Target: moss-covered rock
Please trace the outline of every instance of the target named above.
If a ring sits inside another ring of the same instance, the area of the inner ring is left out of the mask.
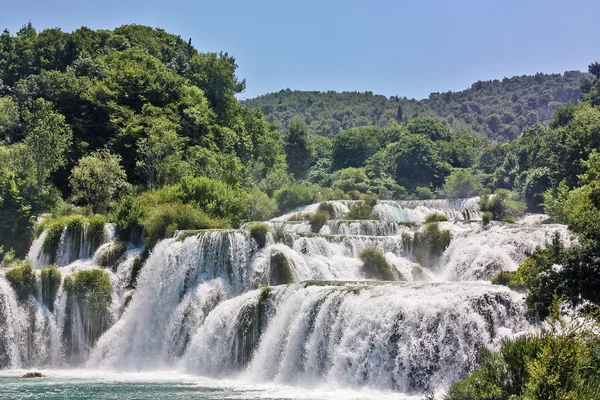
[[[311,214],[309,218],[309,222],[311,229],[312,233],[319,233],[321,229],[326,223],[330,215],[326,212],[321,211],[314,214]]]
[[[255,240],[259,248],[263,248],[266,244],[267,239],[267,235],[269,232],[269,228],[266,224],[260,223],[253,223],[249,225],[250,234],[251,238]]]
[[[272,251],[270,259],[270,284],[273,285],[288,284],[294,281],[292,269],[292,262],[287,258],[285,254],[279,251]]]
[[[102,252],[98,258],[98,264],[103,267],[108,267],[114,270],[122,259],[125,254],[127,250],[125,244],[120,241],[116,241],[109,246]]]
[[[54,311],[54,304],[61,282],[61,273],[55,265],[51,265],[41,270],[41,279],[42,299],[43,303],[47,306],[50,311]]]
[[[368,248],[360,252],[358,257],[364,263],[361,267],[361,271],[367,279],[372,279],[390,281],[395,281],[400,279],[400,274],[394,267],[387,262],[383,253],[377,249],[373,248]]]
[[[423,231],[415,233],[413,241],[413,254],[422,266],[430,268],[434,266],[442,255],[444,251],[449,245],[451,240],[451,236],[449,230],[440,230],[438,223],[431,223],[426,225]]]
[[[26,300],[30,295],[35,295],[36,289],[36,276],[31,264],[28,262],[22,262],[20,266],[14,267],[8,270],[5,275],[7,280],[8,280],[20,300]]]
[[[433,213],[426,216],[425,223],[442,222],[448,221],[448,219],[445,215],[437,213]]]
[[[372,206],[364,202],[360,202],[352,206],[345,219],[350,220],[367,220],[374,219],[372,212]]]
[[[81,215],[70,215],[65,217],[46,219],[40,226],[47,232],[42,247],[42,252],[49,257],[50,263],[55,263],[57,254],[63,236],[72,238],[71,242],[75,248],[72,253],[79,255],[83,236],[85,235],[85,239],[90,243],[92,250],[97,248],[104,242],[104,228],[106,221],[105,216],[97,215],[88,217]]]

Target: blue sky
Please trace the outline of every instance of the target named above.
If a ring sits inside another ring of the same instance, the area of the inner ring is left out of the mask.
[[[480,0],[414,1],[292,0],[146,1],[0,0],[0,28],[7,28],[13,33],[30,20],[37,29],[56,27],[71,31],[81,26],[109,29],[128,23],[136,23],[159,27],[188,39],[201,51],[226,51],[235,56],[239,65],[238,76],[247,78],[247,89],[240,98],[252,97],[285,88],[304,90],[355,90],[422,99],[433,91],[462,90],[476,81],[540,72],[561,72],[574,69],[585,70],[591,61],[600,61],[600,43],[597,29],[600,1],[511,0],[505,1]]]

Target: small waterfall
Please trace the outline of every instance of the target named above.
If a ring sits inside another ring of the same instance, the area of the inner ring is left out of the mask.
[[[274,288],[272,292],[255,291],[221,303],[206,319],[199,329],[183,359],[185,368],[199,374],[220,377],[244,370],[243,375],[253,382],[273,380],[288,384],[332,383],[354,387],[366,386],[397,390],[407,393],[422,392],[455,380],[472,369],[479,349],[483,347],[495,347],[506,335],[527,329],[521,296],[504,288],[481,284],[409,284],[369,286],[352,284],[331,286],[290,285]]]
[[[21,351],[23,343],[26,338],[26,331],[25,326],[27,319],[26,315],[18,305],[16,295],[10,285],[4,278],[0,272],[0,368],[18,368],[22,367]]]
[[[446,217],[451,221],[472,221],[481,220],[481,214],[478,203],[479,197],[474,198],[460,199],[417,200],[411,201],[404,201],[382,200],[377,203],[373,210],[373,214],[378,216],[381,220],[401,222],[424,222],[427,216],[433,214],[440,214]]]

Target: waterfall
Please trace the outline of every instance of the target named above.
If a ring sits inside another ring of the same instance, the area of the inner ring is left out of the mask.
[[[95,242],[84,233],[62,232],[55,256],[62,279],[52,302],[50,283],[38,281],[37,295],[21,300],[0,271],[0,368],[80,366],[131,371],[172,369],[212,377],[305,386],[320,384],[357,388],[364,387],[416,394],[444,388],[474,369],[480,348],[496,349],[502,339],[536,328],[527,321],[523,295],[488,282],[499,271],[514,271],[530,252],[549,243],[558,231],[567,247],[573,241],[564,225],[546,224],[547,217],[531,215],[515,224],[495,222],[483,227],[477,198],[452,200],[380,201],[373,207],[372,220],[345,220],[347,214],[359,201],[328,201],[336,214],[314,233],[306,220],[295,221],[319,210],[317,203],[264,223],[271,229],[264,241],[253,239],[247,226],[234,230],[183,231],[158,243],[141,264],[142,249],[115,243],[114,225],[106,223],[103,240]],[[80,272],[102,269],[110,281],[110,299],[99,312],[67,288]],[[38,279],[51,258],[42,251],[48,233],[43,232],[30,248],[29,259],[36,265]],[[388,274],[375,276],[362,264],[361,252],[375,248]],[[424,223],[427,216],[434,213],[446,216],[447,222]],[[102,260],[119,245],[121,250],[107,263]]]

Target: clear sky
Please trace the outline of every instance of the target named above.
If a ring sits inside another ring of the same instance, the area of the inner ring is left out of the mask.
[[[57,26],[69,32],[83,25],[95,29],[111,29],[127,23],[136,23],[159,27],[188,39],[201,51],[226,51],[234,55],[239,65],[238,76],[247,79],[247,90],[239,97],[246,98],[286,88],[305,90],[356,90],[421,99],[433,91],[463,90],[476,81],[540,72],[561,72],[574,69],[585,70],[591,61],[600,61],[600,43],[598,32],[600,0],[439,0],[373,0],[369,1],[347,0],[237,0],[200,1],[110,0],[95,1],[81,0],[0,0],[0,26],[14,33],[30,19],[37,30]]]

